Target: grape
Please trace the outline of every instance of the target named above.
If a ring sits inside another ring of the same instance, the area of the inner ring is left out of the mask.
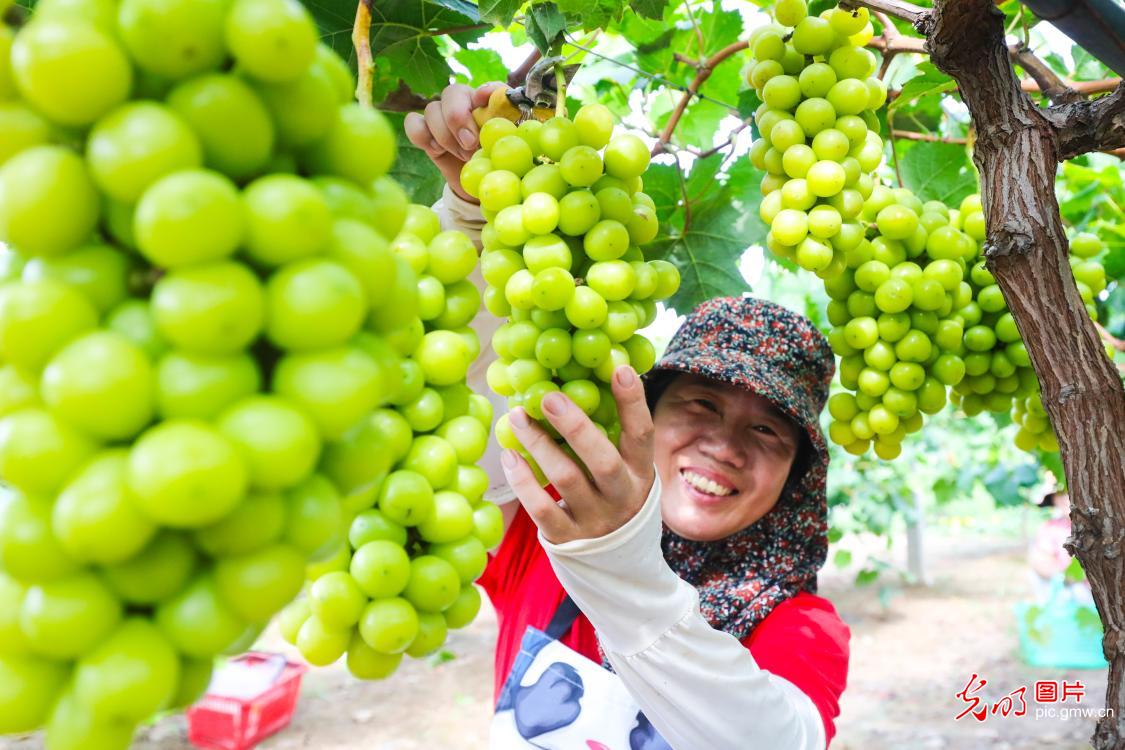
[[[207,74],[186,80],[171,91],[167,98],[168,106],[187,122],[202,144],[206,165],[236,180],[244,179],[263,170],[272,154],[275,137],[275,129],[265,105],[249,85],[239,78],[229,74]]]
[[[169,273],[160,280],[153,291],[152,310],[157,329],[168,341],[189,352],[208,354],[232,353],[246,346],[261,331],[265,307],[264,296],[257,278],[242,263],[224,262],[186,267]]]
[[[160,266],[169,268],[223,259],[233,253],[244,237],[245,223],[237,188],[228,179],[214,172],[197,170],[176,172],[159,180],[146,190],[137,206],[134,225],[138,247],[147,259]]]
[[[11,48],[12,74],[19,93],[48,118],[63,125],[78,126],[90,124],[127,98],[132,85],[132,69],[124,52],[109,35],[87,23],[68,22],[64,19],[43,19],[42,23],[29,24],[17,34]]]
[[[153,103],[141,102],[121,106],[97,122],[90,133],[86,156],[92,176],[100,189],[116,200],[128,203],[136,203],[149,185],[171,172],[196,168],[202,166],[202,150],[198,140],[185,122],[167,108]]]
[[[10,158],[0,169],[0,238],[25,254],[48,256],[60,255],[85,241],[96,225],[99,213],[98,198],[95,186],[83,161],[67,148],[43,145],[30,148]]]
[[[151,74],[172,79],[178,79],[220,67],[226,56],[223,27],[227,4],[218,0],[123,0],[118,11],[121,40],[138,66]]]
[[[317,31],[308,11],[296,0],[235,0],[228,13],[225,23],[225,41],[237,62],[255,77],[269,81],[289,81],[300,75],[312,61],[316,53]]]
[[[317,188],[303,179],[286,175],[272,175],[256,180],[246,187],[242,197],[246,220],[245,253],[257,263],[270,266],[276,266],[321,252],[329,242],[332,226],[328,203]]]

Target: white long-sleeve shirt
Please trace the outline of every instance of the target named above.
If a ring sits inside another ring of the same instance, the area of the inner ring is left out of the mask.
[[[593,625],[609,661],[653,725],[676,750],[825,750],[825,727],[819,711],[808,696],[788,680],[760,668],[745,645],[731,635],[712,628],[699,611],[698,591],[671,570],[661,552],[660,483],[658,477],[641,511],[625,525],[606,536],[555,545],[539,537],[560,582]],[[444,229],[464,230],[477,245],[484,222],[478,207],[458,197],[447,185],[441,200],[434,205]],[[502,321],[483,313],[472,325],[481,338],[482,352],[469,371],[469,386],[493,400],[497,417],[507,411],[506,400],[490,392],[483,376],[495,356],[489,345],[492,334]],[[491,476],[489,499],[502,504],[514,498],[500,468],[498,448],[493,441],[481,464]],[[471,277],[483,293],[484,283],[478,268]]]

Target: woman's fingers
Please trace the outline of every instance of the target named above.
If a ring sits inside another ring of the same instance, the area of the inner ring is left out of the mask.
[[[463,161],[467,161],[469,156],[461,146],[446,123],[441,100],[430,102],[425,109],[425,118],[426,124],[435,141],[448,152],[453,154]]]
[[[560,392],[551,392],[544,396],[541,405],[544,415],[571,447],[582,462],[600,491],[611,497],[627,489],[628,480],[627,469],[614,445],[572,401]]]
[[[518,408],[509,413],[509,422],[519,441],[537,462],[541,470],[568,503],[579,512],[588,507],[595,493],[594,489],[582,469],[539,425],[534,423],[522,408]]]
[[[422,150],[433,159],[444,153],[444,149],[434,139],[426,123],[425,117],[418,113],[413,112],[406,115],[404,123],[404,129],[408,139],[415,146]]]
[[[501,455],[503,469],[510,486],[529,515],[546,538],[553,543],[558,543],[572,538],[575,522],[566,509],[558,505],[540,485],[527,462],[515,451],[507,449]]]
[[[622,427],[619,445],[621,454],[625,462],[636,476],[647,478],[653,475],[654,445],[654,430],[652,418],[646,401],[644,387],[635,371],[630,366],[621,366],[616,369],[611,386],[618,408],[618,412]]]
[[[472,109],[476,109],[487,105],[491,96],[492,92],[498,88],[507,88],[507,84],[499,82],[493,82],[481,86],[472,92]]]
[[[473,90],[462,84],[452,84],[445,89],[440,100],[445,123],[464,151],[470,155],[475,151],[479,143],[477,127],[472,115],[473,105]]]

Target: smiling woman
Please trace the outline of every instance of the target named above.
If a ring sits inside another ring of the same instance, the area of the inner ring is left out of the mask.
[[[508,449],[499,456],[505,479],[519,501],[505,506],[506,534],[480,580],[497,611],[496,710],[490,747],[633,750],[825,750],[832,737],[847,674],[849,631],[828,601],[815,595],[817,574],[827,553],[825,480],[829,455],[818,423],[835,366],[830,347],[810,321],[768,301],[725,297],[705,303],[690,314],[661,359],[642,381],[628,365],[611,372],[622,432],[614,443],[561,391],[542,397],[541,413],[573,452],[567,452],[520,407],[508,413],[511,429],[551,483],[544,489],[521,454]],[[470,108],[489,90],[453,86],[424,115],[407,118],[407,136],[431,156],[451,182],[437,208],[446,229],[456,226],[472,235],[484,225],[478,205],[466,200],[457,183],[460,167],[476,148],[478,133]],[[487,354],[473,365],[478,377],[488,364]]]

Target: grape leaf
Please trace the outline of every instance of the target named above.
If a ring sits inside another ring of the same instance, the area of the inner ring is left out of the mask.
[[[586,29],[590,29],[607,26],[610,22],[620,19],[626,4],[621,0],[557,0],[558,7],[568,18],[572,19]]]
[[[498,53],[494,49],[482,48],[477,49],[461,48],[454,53],[454,58],[468,69],[468,77],[459,74],[459,78],[469,85],[474,87],[496,81],[506,81],[509,70]]]
[[[478,4],[479,17],[486,22],[491,22],[499,26],[508,26],[523,3],[522,0],[481,0]]]
[[[629,4],[632,10],[637,14],[646,18],[655,19],[661,19],[668,4],[668,0],[630,0]]]
[[[964,147],[956,144],[929,142],[919,142],[913,144],[900,159],[900,168],[904,186],[910,189],[922,200],[938,200],[950,205],[957,205],[966,196],[977,191],[977,177],[970,164]]]
[[[928,62],[917,65],[918,75],[910,79],[903,85],[899,94],[888,106],[888,110],[894,110],[923,97],[930,96],[955,89],[957,84],[952,78],[938,70],[935,66]]]
[[[448,83],[451,71],[434,39],[434,33],[448,29],[472,26],[480,21],[480,17],[470,5],[461,0],[442,0],[443,5],[436,2],[412,0],[381,0],[373,5],[372,14],[373,23],[371,39],[372,47],[392,62],[398,75],[417,93],[424,95],[437,93]],[[484,29],[467,29],[450,37],[462,45],[480,36]]]
[[[706,47],[703,51],[703,55],[710,55],[737,41],[743,30],[742,15],[736,10],[722,10],[717,3],[715,11],[702,13],[695,11],[697,21]]]
[[[725,180],[717,179],[721,158],[714,157],[696,161],[686,179],[677,175],[677,166],[654,165],[645,177],[646,191],[651,190],[662,220],[662,234],[646,250],[646,255],[671,261],[681,272],[680,290],[666,304],[684,314],[704,301],[715,297],[739,295],[750,289],[739,269],[739,261],[747,246],[764,242],[765,229],[757,217],[757,206],[761,199],[757,183],[761,176],[746,159],[737,160]],[[670,178],[676,180],[679,193],[674,211],[670,215],[665,211],[673,200],[669,184]]]
[[[525,21],[525,28],[529,38],[543,56],[550,55],[551,48],[567,27],[566,19],[555,3],[551,2],[540,2],[529,7]]]

